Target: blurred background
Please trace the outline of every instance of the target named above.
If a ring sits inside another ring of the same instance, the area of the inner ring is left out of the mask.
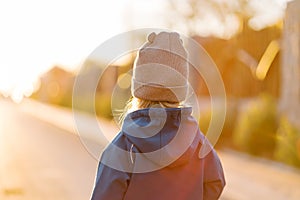
[[[179,0],[69,1],[23,1],[14,0],[0,2],[0,167],[0,199],[88,199],[92,189],[97,162],[85,147],[76,132],[72,118],[72,99],[74,80],[79,77],[98,81],[94,105],[88,104],[83,93],[76,108],[87,120],[95,107],[98,118],[113,137],[117,130],[114,113],[111,108],[112,94],[116,85],[126,92],[120,96],[120,109],[130,93],[130,85],[127,72],[131,69],[136,52],[129,53],[106,66],[109,53],[96,58],[88,56],[98,45],[120,33],[141,28],[158,28],[175,30],[192,38],[206,50],[216,64],[223,80],[227,97],[226,118],[222,132],[216,146],[224,166],[227,183],[222,199],[300,199],[300,125],[300,0]],[[190,80],[198,99],[200,107],[199,128],[206,134],[211,118],[210,95],[205,80],[190,67]],[[126,46],[146,40],[146,35],[132,35]],[[97,147],[97,143],[90,138],[88,143]],[[81,85],[83,91],[89,86]],[[78,73],[84,68],[84,73]]]

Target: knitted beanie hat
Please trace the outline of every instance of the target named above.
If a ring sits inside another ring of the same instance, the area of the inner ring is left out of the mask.
[[[181,102],[181,101],[185,100],[187,92],[188,84],[187,80],[188,78],[188,70],[187,53],[185,49],[178,33],[174,32],[161,32],[157,34],[153,32],[148,35],[148,40],[140,49],[136,58],[133,69],[133,74],[131,92],[133,96],[141,99],[155,101]]]

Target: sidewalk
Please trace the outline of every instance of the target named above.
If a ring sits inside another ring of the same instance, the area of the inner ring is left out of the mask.
[[[300,200],[300,174],[299,170],[290,167],[279,163],[267,160],[228,150],[226,150],[219,153],[224,168],[227,185],[225,188],[224,193],[221,199],[226,200],[228,199],[233,200],[248,200],[252,199],[259,200]]]
[[[224,168],[227,184],[222,195],[221,199],[226,200],[246,200],[250,199],[263,200],[267,199],[278,200],[286,199],[291,200],[300,200],[300,170],[275,162],[228,150],[222,150],[224,151],[218,152]],[[51,106],[28,100],[19,105],[22,111],[41,119],[55,126],[74,134],[78,134],[76,130],[75,124],[71,110],[63,108]],[[84,133],[80,133],[80,136],[96,142],[105,146],[104,138],[108,138],[110,141],[118,131],[118,129],[114,123],[104,120],[98,119],[100,123],[96,126],[93,120],[94,118],[89,115],[81,112],[80,114],[76,115],[81,123],[81,128],[85,129]],[[101,136],[98,126],[101,126],[101,130],[105,133],[105,137]]]
[[[66,108],[53,105],[49,105],[45,104],[32,100],[28,99],[24,99],[22,103],[19,105],[21,110],[26,113],[38,118],[51,124],[64,130],[69,132],[94,141],[98,143],[103,144],[103,140],[112,140],[114,136],[118,133],[118,129],[116,123],[103,119],[96,118],[84,112],[76,111],[76,121],[80,121],[80,124],[76,124],[73,114],[71,109]],[[100,128],[105,136],[104,138],[98,133]],[[78,127],[79,129],[85,131],[78,131]]]

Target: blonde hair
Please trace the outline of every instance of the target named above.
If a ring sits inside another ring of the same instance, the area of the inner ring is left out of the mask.
[[[156,107],[167,108],[177,108],[184,107],[183,102],[179,103],[179,102],[158,101],[154,101],[146,100],[135,97],[131,97],[128,101],[124,109],[119,118],[120,125],[121,123],[122,125],[125,118],[128,113],[136,111],[136,110],[148,108],[158,106]]]

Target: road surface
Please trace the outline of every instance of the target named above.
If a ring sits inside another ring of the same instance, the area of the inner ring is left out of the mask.
[[[81,141],[74,129],[74,122],[70,110],[56,108],[33,102],[25,102],[17,106],[9,102],[0,100],[0,200],[37,200],[41,199],[70,200],[80,200],[89,199],[93,187],[95,174],[97,165],[96,155],[92,151],[88,151],[83,144],[82,136],[88,138],[94,149],[103,148],[103,143],[99,145],[101,138],[96,136],[97,131],[91,122],[91,117],[83,115],[80,121],[84,122],[85,135],[81,135]],[[278,163],[253,157],[227,150],[218,151],[224,168],[227,184],[221,199],[226,200],[246,200],[250,199],[263,200],[267,199],[278,200],[300,200],[300,174],[298,170],[289,167]],[[104,131],[110,133],[117,132],[117,128],[106,122],[102,122]],[[112,135],[106,136],[111,139]]]
[[[1,200],[64,200],[81,200],[89,198],[93,185],[95,170],[97,162],[86,150],[77,136],[30,115],[22,112],[15,106],[12,103],[0,101],[0,197]],[[58,118],[60,116],[51,116]]]

